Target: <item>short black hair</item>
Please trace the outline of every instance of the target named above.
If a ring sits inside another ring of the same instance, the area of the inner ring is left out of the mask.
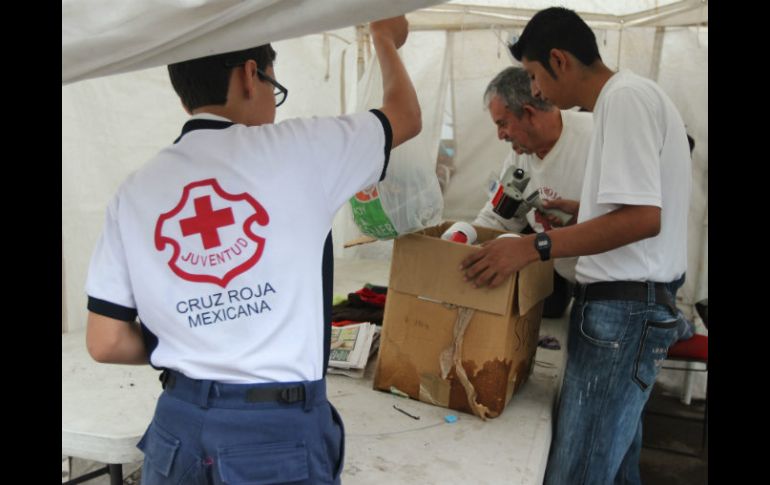
[[[521,61],[524,56],[529,60],[540,62],[547,71],[556,79],[556,74],[550,66],[549,58],[551,49],[561,49],[569,52],[587,67],[597,60],[601,60],[595,35],[588,25],[573,11],[562,7],[552,7],[536,13],[525,27],[517,42],[510,46],[510,50],[515,59]]]
[[[224,105],[227,101],[227,95],[232,68],[242,64],[249,60],[255,60],[259,69],[265,70],[272,65],[276,57],[276,53],[269,43],[257,47],[199,58],[168,65],[168,70],[172,86],[186,108],[191,111],[199,107],[209,105]]]

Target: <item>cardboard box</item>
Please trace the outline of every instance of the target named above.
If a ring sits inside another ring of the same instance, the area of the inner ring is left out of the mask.
[[[394,243],[388,295],[386,302],[379,354],[374,379],[374,388],[388,392],[394,388],[418,400],[477,415],[483,419],[500,415],[514,393],[527,379],[533,366],[544,299],[551,293],[553,282],[553,261],[532,263],[496,289],[477,289],[463,279],[463,273],[458,269],[461,261],[480,247],[442,240],[439,236],[453,223],[449,221],[423,231],[398,238]],[[453,350],[458,348],[454,333],[461,307],[473,309],[473,315],[462,336],[459,354]],[[477,243],[495,238],[504,232],[477,227]],[[454,363],[460,361],[467,377],[465,387]],[[472,407],[468,395],[479,405]],[[443,377],[440,362],[445,361]]]

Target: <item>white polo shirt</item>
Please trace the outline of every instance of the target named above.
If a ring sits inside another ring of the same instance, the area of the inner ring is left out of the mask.
[[[288,382],[321,379],[324,372],[324,296],[322,289],[322,262],[335,211],[355,193],[383,178],[392,140],[389,122],[381,112],[375,110],[348,116],[289,120],[250,128],[213,115],[195,116],[185,124],[182,136],[124,182],[109,205],[104,229],[92,257],[86,287],[91,311],[122,320],[132,320],[137,313],[149,339],[151,365],[178,370],[189,377],[235,383]]]
[[[627,71],[622,71],[613,75],[602,88],[594,109],[594,133],[588,157],[579,213],[578,222],[593,219],[625,205],[648,205],[662,208],[660,234],[603,253],[580,257],[576,266],[577,280],[582,283],[623,280],[669,282],[678,278],[685,272],[687,263],[687,221],[691,188],[691,161],[684,123],[672,101],[654,82]]]

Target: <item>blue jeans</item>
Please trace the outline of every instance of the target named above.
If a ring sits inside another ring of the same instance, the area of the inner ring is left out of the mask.
[[[246,402],[243,389],[263,386],[213,383],[209,381],[196,381],[207,384],[200,389],[180,386],[164,391],[159,398],[153,420],[138,445],[145,455],[142,473],[142,485],[209,485],[251,483],[339,484],[344,454],[344,431],[340,417],[326,398],[325,380],[305,383],[306,401],[289,404],[276,402]]]
[[[654,291],[648,291],[648,302],[614,300],[574,301],[568,338],[568,356],[552,444],[544,483],[548,485],[607,484],[640,484],[639,459],[641,448],[641,415],[668,348],[676,339],[678,318],[669,307],[655,302]]]
[[[679,319],[677,327],[677,340],[687,340],[693,337],[695,330],[694,324],[688,320],[679,309],[678,314]],[[668,284],[668,289],[672,296],[672,301],[676,303],[676,294],[678,290],[684,283],[686,274],[683,273],[681,277]]]

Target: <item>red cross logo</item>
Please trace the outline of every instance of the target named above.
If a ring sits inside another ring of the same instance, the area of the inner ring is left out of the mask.
[[[189,183],[184,189],[181,198],[174,208],[159,216],[155,230],[155,246],[158,251],[167,251],[169,246],[172,250],[167,264],[177,276],[187,281],[212,283],[225,288],[232,279],[250,269],[261,259],[265,246],[265,238],[254,232],[260,226],[267,226],[269,222],[268,213],[257,200],[248,193],[235,194],[224,191],[215,178]]]
[[[232,208],[220,209],[213,212],[210,196],[205,196],[194,199],[194,204],[196,216],[180,220],[180,224],[183,236],[189,236],[195,234],[200,234],[203,243],[204,249],[209,249],[221,246],[218,230],[219,227],[228,226],[234,224]]]

